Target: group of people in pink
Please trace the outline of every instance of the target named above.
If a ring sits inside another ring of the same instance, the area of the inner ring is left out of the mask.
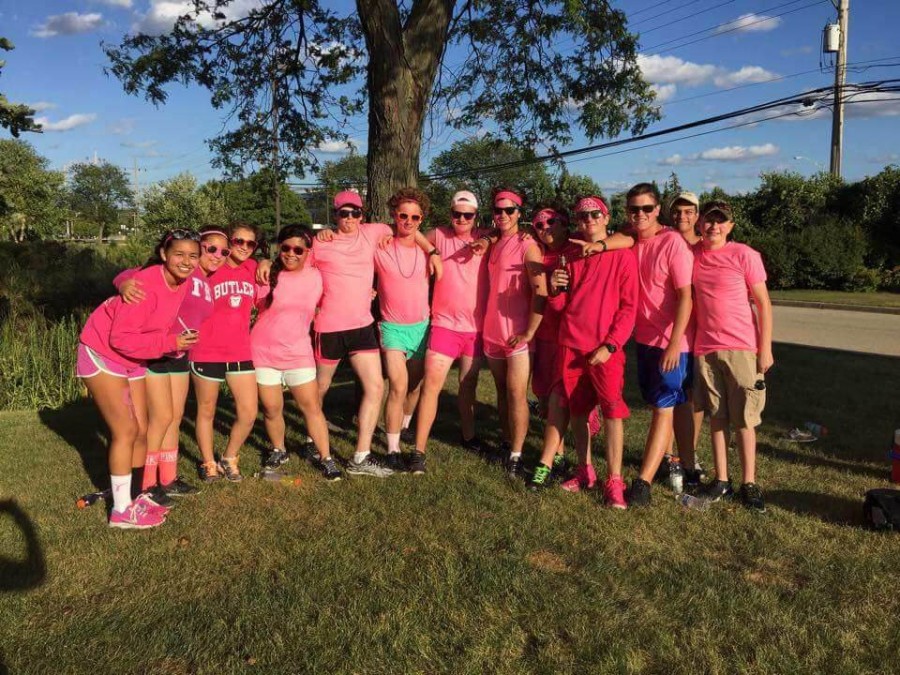
[[[510,479],[525,478],[533,491],[554,485],[571,492],[601,488],[605,506],[618,509],[650,505],[652,481],[663,477],[674,490],[694,489],[709,502],[733,496],[726,455],[734,429],[742,470],[739,498],[749,509],[766,509],[755,477],[756,431],[765,400],[765,374],[773,364],[771,308],[760,254],[730,238],[734,223],[730,205],[719,200],[701,205],[694,193],[680,193],[664,207],[653,184],[637,184],[626,195],[627,226],[610,235],[608,205],[601,196],[585,196],[572,205],[538,205],[525,231],[525,195],[517,189],[497,188],[491,193],[491,224],[480,224],[478,197],[464,189],[451,197],[449,224],[422,231],[432,205],[418,188],[401,188],[388,202],[393,225],[365,222],[361,195],[347,190],[334,197],[334,228],[315,233],[301,225],[286,225],[278,234],[275,260],[253,258],[264,245],[254,226],[168,231],[145,266],[121,273],[114,282],[119,292],[92,313],[81,334],[76,367],[109,428],[110,527],[141,530],[163,524],[175,500],[199,490],[177,475],[179,431],[191,382],[197,399],[196,432],[202,481],[241,481],[240,454],[261,409],[270,446],[263,468],[274,471],[288,461],[283,392],[288,391],[303,416],[314,461],[326,480],[334,481],[346,474],[385,477],[402,471],[422,476],[440,395],[454,363],[458,364],[459,445],[487,459],[502,462]],[[347,359],[360,385],[355,452],[343,461],[332,456],[324,400],[340,363]],[[639,390],[653,413],[640,469],[627,487],[623,475],[624,420],[631,414],[624,399],[626,344],[634,336]],[[501,440],[489,445],[477,435],[475,409],[478,374],[485,360],[496,387]],[[235,415],[225,447],[215,459],[213,428],[221,383],[226,381],[235,401]],[[537,463],[525,470],[523,451],[530,421],[529,384],[536,397],[545,429]],[[708,483],[695,455],[704,414],[709,416],[715,475]],[[603,430],[607,478],[599,485],[591,454],[591,437]],[[372,454],[371,445],[383,409],[387,454]],[[566,460],[564,437],[572,429],[575,465]],[[372,298],[377,298],[379,321],[372,314]]]

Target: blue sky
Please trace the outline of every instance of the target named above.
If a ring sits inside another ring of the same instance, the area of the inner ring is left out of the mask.
[[[123,34],[137,27],[160,31],[189,3],[173,0],[0,0],[0,33],[13,41],[17,50],[7,53],[0,88],[9,99],[38,107],[46,133],[25,136],[56,168],[97,156],[136,172],[141,187],[187,170],[203,181],[217,176],[204,141],[222,130],[224,116],[210,106],[207,93],[197,87],[173,87],[168,104],[159,108],[125,93],[117,80],[102,73],[106,62],[100,42],[117,43]],[[649,130],[673,126],[833,83],[832,71],[820,68],[821,28],[836,15],[830,0],[619,0],[615,4],[627,12],[634,30],[641,33],[641,67],[658,91],[664,118]],[[609,156],[594,153],[570,162],[570,171],[589,175],[611,193],[643,179],[664,180],[674,169],[685,186],[700,191],[718,185],[731,192],[753,188],[761,171],[791,169],[808,175],[828,165],[831,118],[827,109],[810,117],[793,117]],[[900,44],[895,35],[900,21],[900,3],[895,0],[854,0],[851,5],[849,42],[850,82],[900,77]],[[900,164],[900,94],[896,99],[847,106],[844,173],[850,180],[877,173],[886,163]],[[467,134],[446,130],[429,140],[423,149],[423,170],[430,157]],[[352,121],[349,131],[365,153],[365,119]],[[325,147],[321,159],[339,158],[335,148]],[[257,0],[235,0],[239,10]],[[587,144],[578,134],[572,148]],[[689,36],[724,23],[727,27]]]

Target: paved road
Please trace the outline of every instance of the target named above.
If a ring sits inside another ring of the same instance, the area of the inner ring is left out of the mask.
[[[774,341],[886,355],[900,356],[900,315],[894,315],[834,310],[774,306]]]

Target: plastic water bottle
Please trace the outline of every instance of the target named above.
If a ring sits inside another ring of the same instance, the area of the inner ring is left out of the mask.
[[[670,460],[668,483],[671,488],[676,495],[682,494],[683,490],[683,485],[684,473],[679,457],[673,457]]]
[[[806,422],[804,426],[807,430],[814,435],[820,438],[824,437],[828,435],[828,429],[824,426],[817,423],[811,422]]]
[[[284,485],[298,486],[302,483],[300,477],[296,476],[289,476],[276,471],[262,471],[255,476],[266,481],[280,483]]]
[[[710,506],[710,501],[688,494],[683,494],[678,497],[678,502],[684,507],[691,510],[702,511],[706,511]]]

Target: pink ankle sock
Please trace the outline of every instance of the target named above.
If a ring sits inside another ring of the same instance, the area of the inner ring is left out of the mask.
[[[150,452],[148,451],[146,456],[143,477],[142,490],[145,491],[157,484],[157,472],[160,452]]]
[[[177,475],[178,448],[172,449],[164,449],[160,451],[159,458],[159,483],[164,486],[171,484],[176,479]]]

